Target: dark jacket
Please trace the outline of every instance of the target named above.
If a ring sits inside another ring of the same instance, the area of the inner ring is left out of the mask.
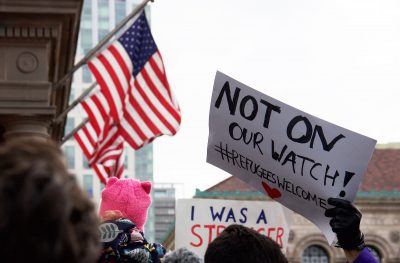
[[[369,250],[368,248],[364,248],[361,252],[360,254],[353,263],[378,263],[375,259],[372,254]]]
[[[159,263],[161,258],[165,255],[165,250],[162,245],[153,243],[148,243],[144,236],[143,232],[138,229],[134,223],[127,219],[120,219],[116,220],[112,220],[104,221],[99,227],[100,240],[103,247],[101,255],[98,261],[100,263],[115,263],[120,262],[143,263]]]

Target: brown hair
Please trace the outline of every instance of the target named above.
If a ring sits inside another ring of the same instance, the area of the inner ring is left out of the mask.
[[[247,227],[240,225],[234,224],[229,226],[215,239],[210,243],[206,251],[204,261],[206,263],[215,263],[219,262],[232,263],[250,262],[255,263],[288,263],[287,259],[282,253],[278,244],[271,239],[265,236],[260,234],[256,231]]]
[[[99,244],[97,231],[98,219],[95,213],[93,204],[77,185],[75,178],[68,173],[61,150],[53,143],[30,139],[8,141],[0,147],[0,258],[6,262],[32,262],[87,263],[95,262],[98,255],[98,248]]]

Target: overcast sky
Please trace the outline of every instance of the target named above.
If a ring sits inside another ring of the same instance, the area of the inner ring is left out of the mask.
[[[325,120],[375,139],[380,143],[400,142],[400,0],[345,0],[341,1],[327,0],[216,0],[156,0],[151,5],[151,21],[153,34],[163,58],[171,87],[177,96],[182,112],[181,130],[173,137],[164,136],[154,141],[154,173],[156,182],[168,182],[183,183],[185,197],[193,197],[195,188],[204,190],[230,176],[225,172],[205,162],[208,136],[208,117],[214,78],[217,69],[253,88],[285,103]]]

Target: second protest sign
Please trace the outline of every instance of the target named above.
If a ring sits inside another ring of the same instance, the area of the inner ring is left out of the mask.
[[[266,201],[244,201],[213,199],[178,199],[176,209],[175,242],[175,248],[185,247],[203,257],[209,243],[213,240],[228,226],[232,224],[240,224],[252,228],[258,232],[269,237],[280,245],[284,253],[286,250],[289,233],[289,211],[276,202]]]

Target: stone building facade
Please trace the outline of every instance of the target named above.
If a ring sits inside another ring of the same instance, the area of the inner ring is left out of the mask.
[[[57,81],[64,77],[73,66],[74,62],[81,12],[83,0],[38,0],[34,1],[18,0],[2,0],[0,6],[0,141],[17,136],[36,136],[46,138],[51,138],[57,141],[61,139],[64,133],[65,120],[56,123],[51,121],[68,106],[71,78],[57,87],[53,86]]]

